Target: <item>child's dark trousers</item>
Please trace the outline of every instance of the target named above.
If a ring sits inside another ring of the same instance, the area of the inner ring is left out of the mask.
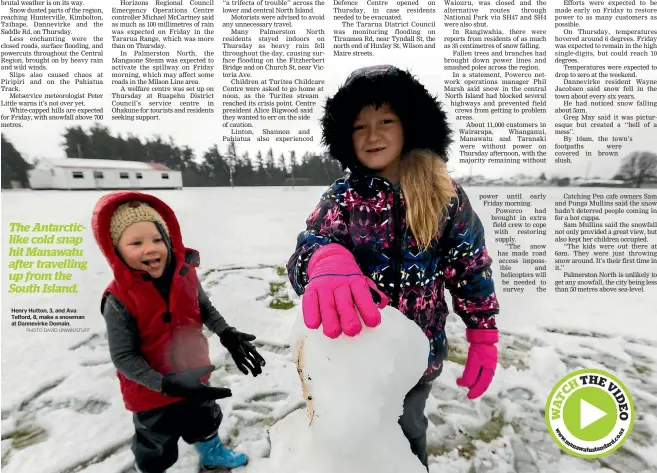
[[[420,460],[424,466],[428,468],[427,433],[428,421],[424,413],[426,403],[432,387],[432,383],[419,383],[407,393],[404,402],[403,414],[400,416],[399,423],[405,436],[409,441],[412,451]]]
[[[135,427],[135,432],[132,443],[132,449],[137,467],[142,473],[163,473],[178,460],[178,442],[181,437],[186,443],[191,444],[204,440],[216,434],[223,417],[220,407],[215,401],[198,402],[188,401],[181,401],[152,410],[134,413],[133,420]]]

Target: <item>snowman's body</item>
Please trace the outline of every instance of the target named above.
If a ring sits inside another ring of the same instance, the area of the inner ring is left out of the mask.
[[[341,336],[337,339],[329,339],[319,330],[309,330],[300,321],[292,332],[291,346],[295,349],[295,356],[307,409],[294,412],[276,424],[270,431],[272,471],[284,471],[288,473],[426,473],[426,469],[412,452],[398,422],[407,392],[414,387],[426,369],[429,349],[428,340],[419,327],[394,308],[388,307],[382,311],[382,323],[376,328],[365,328],[357,337]]]

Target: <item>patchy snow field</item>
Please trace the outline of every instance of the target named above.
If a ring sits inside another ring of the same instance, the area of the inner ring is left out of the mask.
[[[501,282],[496,283],[502,309],[497,321],[501,332],[500,367],[488,392],[475,402],[467,400],[464,390],[456,386],[467,349],[462,321],[450,314],[447,328],[451,351],[442,376],[435,382],[428,404],[431,473],[494,473],[657,472],[657,331],[654,327],[656,290],[626,294],[573,294],[552,292],[552,278],[548,278],[548,293],[539,294],[530,286],[521,294],[503,292]],[[10,223],[88,223],[99,192],[2,192],[3,283],[2,312],[2,473],[118,473],[129,471],[133,458],[129,446],[133,430],[130,414],[124,409],[108,351],[104,323],[99,310],[99,295],[112,276],[87,227],[81,247],[89,265],[87,271],[72,270],[80,291],[77,295],[47,294],[6,294],[9,270],[7,261]],[[231,324],[258,337],[258,344],[268,366],[259,378],[246,377],[237,370],[216,336],[211,336],[211,357],[217,367],[211,382],[232,388],[234,397],[219,401],[226,415],[219,434],[226,442],[251,456],[251,463],[237,473],[279,473],[268,468],[270,445],[268,431],[277,421],[305,405],[287,337],[296,317],[300,317],[300,303],[281,269],[294,249],[296,236],[324,188],[217,188],[151,192],[166,201],[178,214],[186,245],[201,252],[200,277],[214,304]],[[628,387],[634,399],[636,415],[633,433],[621,449],[599,461],[586,461],[561,453],[546,431],[543,408],[550,390],[562,375],[579,368],[599,368],[613,371]],[[22,327],[11,327],[11,308],[70,308],[87,317],[72,326],[88,328],[87,333],[29,333]],[[494,241],[492,223],[486,217],[493,209],[483,206],[476,196],[487,193],[534,193],[530,188],[466,188],[487,230],[490,251],[499,276],[497,251],[507,249]],[[179,462],[167,473],[196,473],[198,458],[192,448],[181,441]],[[551,230],[546,237],[518,238],[519,244],[542,243],[555,247]],[[547,194],[546,207],[563,196],[564,188],[534,189]],[[647,271],[646,265],[614,269]]]

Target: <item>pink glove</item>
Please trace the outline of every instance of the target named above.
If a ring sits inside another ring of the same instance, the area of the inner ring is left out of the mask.
[[[315,251],[308,264],[308,274],[309,280],[302,302],[304,321],[308,328],[317,329],[322,324],[324,334],[330,338],[337,338],[343,331],[348,336],[354,336],[361,332],[362,328],[358,313],[367,327],[374,327],[381,323],[381,316],[379,310],[386,306],[389,300],[376,286],[372,280],[364,276],[351,252],[339,244],[328,244]],[[378,305],[374,302],[372,291],[379,295],[380,301]]]
[[[498,329],[466,329],[466,338],[470,345],[464,371],[462,376],[456,380],[458,386],[468,387],[469,391],[467,395],[468,399],[474,399],[482,395],[488,388],[493,378],[496,368],[498,356],[497,348],[495,345],[499,340]]]

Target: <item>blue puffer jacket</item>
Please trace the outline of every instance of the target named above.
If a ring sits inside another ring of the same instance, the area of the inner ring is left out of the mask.
[[[420,326],[431,342],[428,367],[421,381],[429,382],[440,374],[448,349],[444,328],[449,311],[444,296],[445,286],[451,292],[454,310],[469,328],[496,328],[495,317],[499,309],[491,274],[491,260],[486,249],[483,227],[461,186],[452,181],[457,195],[452,200],[448,216],[441,222],[439,235],[426,251],[420,249],[406,225],[404,197],[400,190],[390,182],[382,178],[361,174],[339,179],[330,186],[306,222],[307,229],[299,234],[295,251],[287,265],[288,275],[297,294],[302,295],[308,281],[307,264],[314,251],[321,246],[331,243],[339,243],[351,251],[364,274],[372,279],[391,300],[391,304]]]

